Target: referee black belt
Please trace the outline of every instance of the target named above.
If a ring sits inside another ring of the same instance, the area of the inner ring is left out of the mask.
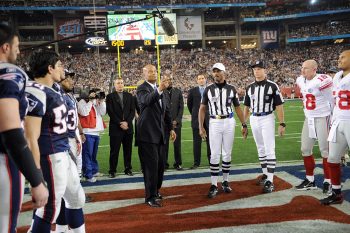
[[[273,112],[271,111],[269,112],[256,113],[252,113],[253,116],[266,116],[271,114]]]
[[[210,116],[210,118],[215,119],[222,119],[231,118],[235,115],[232,113],[231,113],[227,115],[220,115]]]

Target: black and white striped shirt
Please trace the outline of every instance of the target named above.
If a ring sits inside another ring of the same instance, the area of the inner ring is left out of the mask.
[[[284,100],[276,83],[266,79],[262,81],[256,81],[252,83],[247,87],[245,96],[244,101],[244,105],[250,107],[252,115],[267,115],[273,112],[276,108],[276,106],[283,104]]]
[[[217,84],[215,83],[207,87],[206,88],[203,94],[203,97],[201,103],[209,106],[209,115],[212,116],[222,116],[229,115],[233,113],[233,111],[232,104],[235,108],[236,107],[240,105],[237,92],[234,86],[227,84],[226,81],[222,84]]]

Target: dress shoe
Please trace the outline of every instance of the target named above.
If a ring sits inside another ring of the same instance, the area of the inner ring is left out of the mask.
[[[198,165],[194,165],[189,169],[197,169],[199,166]]]
[[[125,175],[132,176],[133,176],[133,174],[131,170],[125,170],[125,173],[124,171]]]
[[[174,165],[174,169],[178,170],[176,171],[180,171],[185,170],[180,166],[182,165]]]
[[[146,202],[150,207],[154,207],[157,208],[162,207],[161,203],[154,199],[151,199]]]
[[[108,177],[111,178],[115,178],[115,173],[110,173]]]
[[[163,198],[163,196],[158,192],[156,195],[155,199],[158,200],[162,200]]]

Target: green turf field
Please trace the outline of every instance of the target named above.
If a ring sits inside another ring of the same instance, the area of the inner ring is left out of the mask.
[[[298,100],[293,101],[287,101],[284,106],[285,110],[285,119],[287,126],[285,136],[281,138],[276,135],[276,155],[278,161],[284,161],[301,160],[300,147],[300,136],[304,117],[302,109],[302,103]],[[248,140],[243,140],[240,133],[240,129],[241,129],[238,118],[237,121],[235,137],[233,148],[232,157],[233,166],[238,164],[257,163],[258,165],[258,158],[255,144],[250,129],[249,130]],[[190,125],[190,116],[187,107],[185,107],[184,118],[182,130],[182,153],[183,167],[187,168],[191,167],[193,163],[192,142],[192,133]],[[100,167],[100,172],[104,173],[108,173],[109,165],[109,142],[108,129],[101,135],[100,146],[98,152],[98,159]],[[133,147],[132,161],[133,171],[140,171],[140,165],[137,151],[137,147]],[[124,171],[123,158],[121,149],[117,171],[119,173]],[[202,162],[201,166],[207,165],[207,160],[205,152],[205,143],[203,143],[202,152]],[[170,145],[169,163],[171,167],[174,161],[173,156],[173,147]],[[317,148],[314,154],[319,158],[319,152]],[[277,122],[276,124],[276,133],[277,131]]]

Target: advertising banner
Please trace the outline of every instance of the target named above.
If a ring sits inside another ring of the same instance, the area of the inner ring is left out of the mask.
[[[57,39],[61,39],[80,34],[84,32],[83,19],[70,18],[70,19],[57,18],[56,21],[56,23]],[[85,38],[83,37],[78,37],[74,38],[68,40],[70,41],[81,41]]]
[[[180,16],[177,18],[178,38],[180,40],[202,40],[202,25],[201,16]]]
[[[265,48],[263,49],[270,48],[278,48],[279,46],[279,29],[278,24],[275,25],[261,26],[260,29],[261,48]]]

